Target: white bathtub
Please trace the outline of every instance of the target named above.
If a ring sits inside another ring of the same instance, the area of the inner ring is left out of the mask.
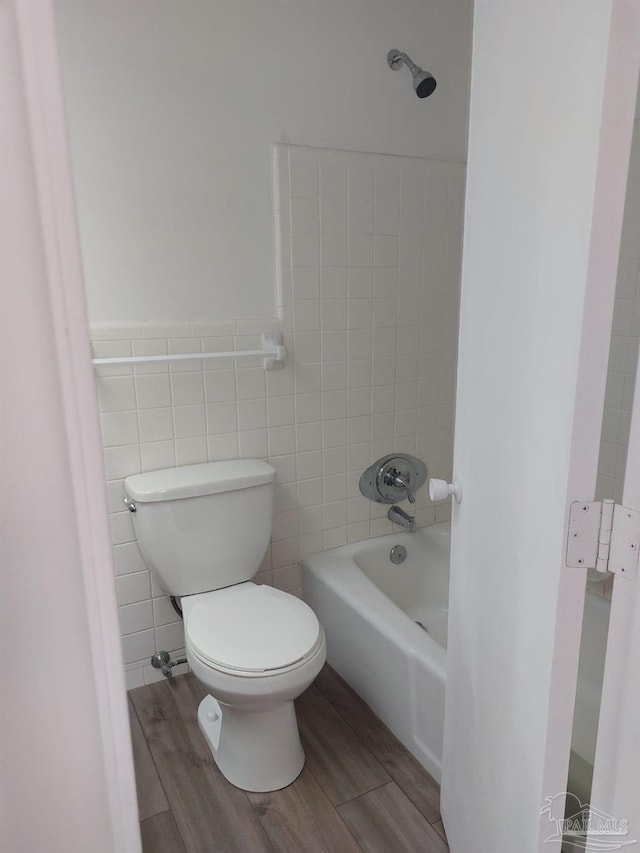
[[[394,534],[342,547],[307,557],[302,564],[303,597],[314,609],[326,632],[328,661],[364,699],[436,780],[440,781],[442,752],[446,668],[446,642],[448,602],[450,525],[440,524],[412,533]],[[390,561],[390,550],[399,543],[407,549],[407,559],[397,566]]]

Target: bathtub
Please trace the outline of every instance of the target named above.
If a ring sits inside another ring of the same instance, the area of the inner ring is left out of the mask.
[[[450,524],[442,523],[410,533],[393,534],[308,556],[302,562],[302,581],[303,597],[315,611],[326,632],[328,661],[360,695],[438,782],[441,774],[445,689],[449,570]],[[405,561],[396,565],[390,559],[391,548],[403,545],[408,552]]]

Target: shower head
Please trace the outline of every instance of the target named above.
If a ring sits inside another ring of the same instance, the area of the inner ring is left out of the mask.
[[[416,93],[419,98],[425,98],[432,94],[437,85],[436,80],[430,73],[425,71],[414,63],[406,53],[393,49],[387,54],[387,61],[390,68],[394,70],[398,69],[404,64],[408,67],[411,72],[413,79],[413,86]]]

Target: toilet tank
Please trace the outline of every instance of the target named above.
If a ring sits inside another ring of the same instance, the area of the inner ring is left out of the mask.
[[[269,544],[272,524],[274,469],[264,461],[251,459],[207,463],[160,470],[127,477],[124,482],[125,493],[135,504],[132,520],[139,548],[146,563],[155,573],[168,594],[179,596],[214,590],[249,580],[256,574]]]

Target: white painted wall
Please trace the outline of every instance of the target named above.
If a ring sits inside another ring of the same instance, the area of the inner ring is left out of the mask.
[[[25,3],[0,2],[0,110],[5,120],[0,171],[4,202],[0,208],[0,276],[3,281],[0,316],[0,386],[2,390],[0,531],[2,578],[0,605],[0,641],[3,651],[0,715],[0,849],[13,853],[84,851],[138,853],[140,841],[127,707],[117,652],[117,621],[107,525],[95,390],[90,362],[87,322],[51,2]]]
[[[472,0],[359,0],[306,2],[238,0],[158,0],[94,2],[60,0],[57,4],[91,321],[108,322],[209,319],[216,320],[274,316],[273,225],[271,190],[271,149],[278,142],[464,161],[465,155]],[[393,47],[403,49],[437,76],[439,86],[432,97],[422,102],[414,95],[408,71],[390,72],[385,55]]]
[[[454,475],[464,490],[462,504],[454,510],[451,570],[449,651],[443,771],[443,814],[452,852],[517,849],[523,853],[559,850],[559,843],[543,843],[554,827],[540,811],[545,799],[565,790],[585,578],[581,571],[564,569],[566,511],[570,500],[593,499],[608,347],[637,70],[635,4],[611,2],[515,2],[476,0],[463,264]]]

